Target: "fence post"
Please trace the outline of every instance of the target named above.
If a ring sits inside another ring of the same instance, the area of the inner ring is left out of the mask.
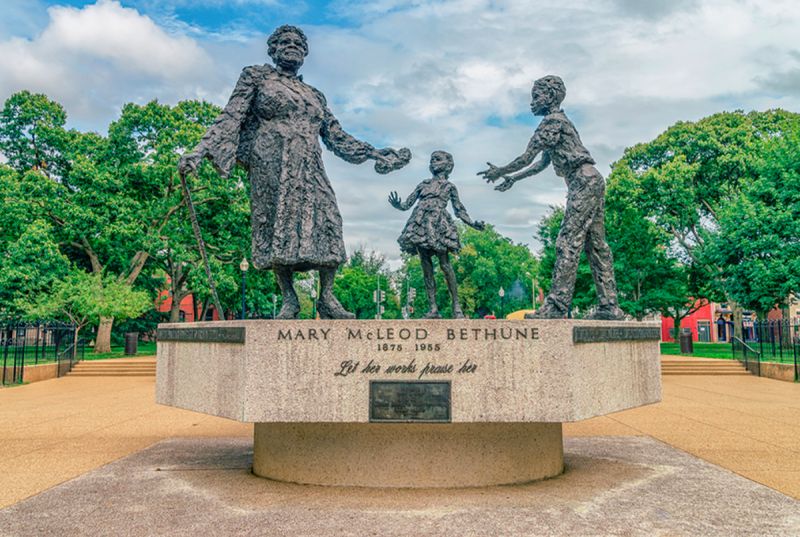
[[[8,345],[9,341],[8,334],[8,329],[6,325],[2,330],[2,335],[0,335],[0,343],[2,343],[3,349],[3,366],[2,383],[5,384],[6,382],[7,357],[8,353]]]
[[[14,380],[20,383],[24,382],[24,377],[25,357],[27,345],[27,325],[19,325],[17,332],[17,344],[15,350],[15,363],[18,356],[21,358],[19,373],[19,378]],[[21,350],[19,344],[20,340],[20,329],[21,331],[21,343],[22,341]]]
[[[758,354],[757,359],[757,376],[761,377],[760,372],[761,354]]]
[[[36,334],[34,347],[35,355],[35,360],[34,365],[38,365],[39,347],[40,329],[40,325],[37,321],[36,328]]]
[[[800,324],[790,325],[790,333],[792,344],[794,363],[795,382],[800,381],[800,372],[798,369],[798,349],[800,346]]]
[[[14,343],[13,365],[12,370],[11,382],[14,383],[17,381],[18,355],[18,325],[15,325],[15,328],[11,328],[10,335],[13,337],[10,337],[9,341]]]

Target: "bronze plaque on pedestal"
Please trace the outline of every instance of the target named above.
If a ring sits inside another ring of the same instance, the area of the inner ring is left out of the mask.
[[[451,419],[451,383],[447,381],[370,381],[370,413],[369,417],[371,422],[398,422],[402,423],[419,422],[449,423]]]

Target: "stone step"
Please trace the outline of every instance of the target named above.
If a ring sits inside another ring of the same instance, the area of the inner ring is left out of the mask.
[[[692,370],[699,369],[718,370],[722,371],[727,370],[739,370],[743,369],[743,366],[735,365],[737,366],[727,366],[723,367],[711,366],[687,366],[683,365],[679,366],[662,366],[662,371],[667,370]]]
[[[75,365],[69,375],[73,376],[96,377],[101,377],[105,376],[114,377],[154,377],[156,374],[156,364],[155,359],[112,359],[114,360],[91,361],[82,361]]]
[[[732,376],[750,375],[742,364],[735,360],[721,360],[698,358],[696,359],[688,358],[682,359],[662,359],[661,364],[662,375],[694,375],[713,376],[717,375]]]
[[[718,365],[696,364],[698,365],[682,364],[672,365],[662,364],[662,369],[712,369],[719,370],[736,369],[740,369],[744,366],[739,364],[727,365]]]
[[[126,372],[109,372],[105,373],[89,372],[71,372],[66,376],[85,377],[152,377],[156,376],[154,373]]]
[[[140,371],[144,373],[155,373],[156,369],[155,367],[82,367],[74,368],[73,366],[72,371],[94,371],[98,372],[107,371]]]
[[[74,367],[89,368],[114,368],[118,367],[141,368],[145,369],[148,368],[156,368],[155,364],[106,364],[108,363],[100,364],[92,364],[78,363],[74,365]]]
[[[737,371],[739,372],[731,371],[680,371],[662,372],[662,375],[676,376],[680,375],[709,376],[740,376],[749,375],[748,371]]]
[[[125,364],[113,365],[109,364],[97,365],[93,365],[77,364],[72,368],[77,369],[117,369],[121,368],[134,369],[142,369],[146,370],[155,369],[155,365],[143,364],[144,365]]]

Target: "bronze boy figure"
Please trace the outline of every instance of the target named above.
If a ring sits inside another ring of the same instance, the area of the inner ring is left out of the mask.
[[[278,319],[296,319],[300,308],[293,284],[293,274],[297,271],[318,270],[320,277],[319,315],[323,318],[353,318],[332,294],[334,276],[338,266],[346,260],[342,232],[342,221],[333,189],[323,167],[320,139],[338,157],[355,164],[373,159],[377,173],[385,173],[403,167],[411,159],[409,150],[376,149],[346,133],[331,112],[322,93],[304,82],[298,72],[308,52],[306,35],[295,26],[281,26],[268,38],[268,53],[276,65],[254,65],[244,69],[226,107],[193,151],[182,158],[179,166],[183,173],[193,172],[202,158],[209,158],[223,176],[227,176],[237,162],[247,169],[251,188],[252,255],[255,267],[274,270],[284,298]]]
[[[517,181],[541,172],[552,162],[556,174],[566,180],[568,193],[565,215],[556,243],[556,258],[551,288],[543,306],[534,314],[533,318],[562,318],[567,315],[573,296],[578,263],[581,250],[586,250],[599,300],[598,308],[589,318],[607,320],[622,319],[624,315],[618,305],[612,253],[605,239],[604,216],[604,179],[594,166],[595,162],[582,143],[575,127],[560,107],[566,93],[564,82],[558,76],[547,76],[535,81],[532,90],[531,112],[535,115],[544,116],[523,154],[505,166],[498,167],[488,163],[489,169],[478,173],[491,183],[502,177],[504,181],[494,188],[499,191],[507,191]],[[534,159],[540,152],[543,156],[534,164]]]
[[[453,318],[464,318],[459,302],[455,274],[449,259],[449,252],[458,252],[461,248],[458,231],[447,210],[448,203],[452,203],[455,215],[469,226],[479,230],[484,228],[484,222],[471,220],[459,198],[456,187],[447,179],[454,168],[453,156],[443,151],[436,151],[431,155],[430,170],[433,176],[419,184],[403,203],[395,191],[389,195],[389,203],[395,208],[405,211],[418,202],[398,240],[402,251],[420,256],[429,308],[425,318],[441,318],[436,301],[436,287],[433,271],[432,259],[434,255],[439,258],[439,265],[444,275],[452,301]]]

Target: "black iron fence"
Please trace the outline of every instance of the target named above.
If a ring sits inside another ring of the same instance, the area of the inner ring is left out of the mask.
[[[800,380],[800,320],[781,319],[777,320],[752,321],[744,320],[734,336],[732,343],[734,358],[744,362],[747,368],[755,374],[760,374],[760,362],[784,363],[793,365],[795,382]]]
[[[75,325],[53,322],[6,322],[0,323],[0,362],[2,366],[2,384],[24,383],[25,367],[49,363],[57,363],[57,376],[62,376],[69,372],[75,362],[84,358],[85,345],[82,339],[75,343]]]

